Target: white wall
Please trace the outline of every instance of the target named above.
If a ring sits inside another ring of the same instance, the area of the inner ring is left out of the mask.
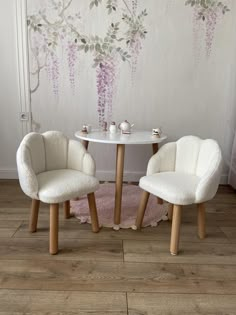
[[[1,44],[0,55],[0,112],[0,178],[16,178],[16,161],[15,163],[16,150],[21,139],[22,132],[21,128],[21,124],[19,120],[20,105],[20,101],[18,85],[17,56],[17,49],[15,21],[16,16],[15,13],[15,1],[12,0],[8,1],[0,0],[0,40]]]

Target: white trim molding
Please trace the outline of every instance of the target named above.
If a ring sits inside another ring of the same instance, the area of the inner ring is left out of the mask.
[[[17,169],[0,169],[0,179],[18,179],[18,176]]]
[[[104,181],[115,181],[115,171],[109,171],[101,170],[97,170],[96,172],[96,176],[99,180]],[[135,172],[125,171],[123,177],[123,181],[134,182],[138,182],[141,177],[145,175],[143,172]]]
[[[28,113],[28,119],[22,121],[22,137],[28,133],[32,130],[31,106],[30,85],[29,64],[28,43],[27,20],[27,0],[15,0],[16,8],[16,28],[17,40],[18,62],[18,77],[20,96],[20,109],[22,113]],[[20,112],[19,114],[19,120],[20,118]]]
[[[96,176],[99,180],[104,181],[115,181],[115,172],[113,171],[97,170],[96,172]],[[132,182],[139,182],[139,179],[143,176],[145,176],[146,175],[142,172],[134,172],[126,171],[124,172],[123,181]],[[221,175],[220,184],[223,185],[227,185],[228,183],[228,176],[227,174],[223,174]]]

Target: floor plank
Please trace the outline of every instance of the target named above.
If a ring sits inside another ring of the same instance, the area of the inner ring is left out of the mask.
[[[71,261],[67,260],[63,261],[39,260],[0,260],[0,289],[7,289],[48,290],[69,290],[88,291],[125,292],[156,292],[169,294],[174,293],[189,293],[236,294],[236,266],[218,265],[198,265],[158,263],[141,263],[86,261]]]
[[[22,223],[22,220],[0,220],[0,228],[13,228],[17,229]]]
[[[78,220],[72,217],[68,220],[61,219],[59,222],[59,233],[61,238],[72,238],[101,239],[134,240],[170,240],[171,224],[166,221],[161,222],[157,227],[150,227],[144,228],[140,231],[133,231],[129,229],[122,229],[118,231],[115,231],[109,228],[102,228],[98,234],[91,233],[91,225],[87,224],[80,224]],[[23,221],[14,236],[17,238],[25,238],[29,237],[36,238],[41,238],[48,237],[49,225],[49,220],[39,220],[37,233],[29,234],[28,227],[28,221]],[[212,243],[230,243],[230,242],[225,233],[218,227],[207,227],[207,242]],[[202,242],[197,235],[197,226],[193,224],[183,225],[181,231],[181,241]]]
[[[236,248],[234,244],[222,244],[220,247],[218,243],[207,243],[207,240],[204,240],[200,243],[184,242],[180,242],[180,248],[179,255],[175,256],[170,255],[169,248],[169,242],[164,241],[160,242],[156,241],[144,241],[128,240],[124,240],[124,260],[131,262],[165,262],[174,263],[207,264],[236,264]]]
[[[13,237],[16,232],[20,226],[21,226],[22,222],[21,220],[0,220],[0,238],[9,238]]]
[[[64,260],[68,259],[87,260],[115,261],[123,261],[122,241],[116,240],[106,240],[100,241],[83,239],[79,240],[76,239],[68,240],[59,239],[59,251],[58,255],[51,256],[48,252],[48,239],[37,239],[37,243],[34,238],[14,238],[8,239],[3,237],[0,241],[0,260],[5,259],[24,259],[55,260]]]
[[[62,206],[59,213],[59,254],[53,256],[48,253],[49,219],[49,205],[42,204],[40,208],[37,233],[29,233],[28,224],[30,209],[30,199],[26,197],[15,180],[0,180],[0,315],[92,315],[119,315],[155,315],[197,315],[235,315],[236,287],[236,192],[228,186],[221,186],[215,198],[207,203],[206,211],[207,225],[207,236],[205,240],[199,240],[197,236],[197,213],[195,205],[184,207],[181,227],[180,252],[175,258],[169,254],[169,247],[171,222],[164,222],[154,228],[144,228],[140,231],[134,231],[130,229],[117,231],[102,228],[99,233],[92,233],[90,224],[81,224],[74,218],[65,221]]]
[[[235,315],[236,305],[236,295],[231,295],[221,296],[205,294],[198,295],[188,294],[173,294],[169,295],[163,294],[137,294],[128,293],[128,305],[129,315],[191,315]]]
[[[0,290],[0,298],[1,312],[6,312],[10,314],[15,314],[12,312],[17,312],[21,314],[71,314],[81,314],[85,315],[90,314],[96,314],[105,315],[103,314],[122,315],[127,314],[126,301],[126,295],[123,293],[117,293],[90,292],[62,291],[51,291],[31,290],[33,291],[25,290]]]
[[[11,238],[15,233],[17,229],[7,228],[0,228],[0,238]]]
[[[236,227],[220,227],[220,228],[224,233],[231,243],[236,243]]]

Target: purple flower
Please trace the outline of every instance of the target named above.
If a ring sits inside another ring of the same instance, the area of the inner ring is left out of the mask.
[[[77,47],[75,43],[68,41],[66,51],[67,49],[67,57],[69,72],[69,77],[70,85],[74,93],[75,87],[75,68],[77,60]]]
[[[52,82],[52,86],[54,95],[58,97],[59,91],[59,63],[58,58],[55,53],[50,53],[47,61],[47,72],[49,80]]]
[[[98,105],[99,125],[103,127],[104,121],[108,121],[108,122],[112,120],[112,108],[113,102],[114,86],[116,75],[116,68],[114,59],[111,57],[106,57],[98,66],[96,71],[97,75],[97,85],[98,101]]]

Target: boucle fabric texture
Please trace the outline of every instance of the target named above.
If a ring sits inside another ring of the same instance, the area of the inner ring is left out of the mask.
[[[97,190],[99,185],[98,181],[95,177],[81,173],[83,172],[67,169],[60,170],[55,170],[47,172],[40,173],[37,177],[39,187],[38,191],[38,195],[40,200],[46,203],[53,203],[56,201],[58,203],[88,194],[93,192]]]
[[[147,176],[140,178],[140,187],[149,192],[173,204],[181,205],[185,205],[193,203],[201,203],[213,198],[216,193],[220,180],[222,165],[222,156],[220,148],[216,141],[211,139],[202,140],[198,137],[192,136],[185,136],[175,142],[165,144],[149,161],[147,169]]]
[[[95,163],[92,157],[86,150],[82,144],[74,140],[70,140],[59,131],[49,131],[42,134],[33,132],[25,136],[20,145],[17,152],[17,164],[19,179],[21,187],[25,194],[34,199],[38,199],[47,203],[57,203],[74,198],[93,192],[97,189],[99,185],[98,180],[94,177],[95,171]]]

